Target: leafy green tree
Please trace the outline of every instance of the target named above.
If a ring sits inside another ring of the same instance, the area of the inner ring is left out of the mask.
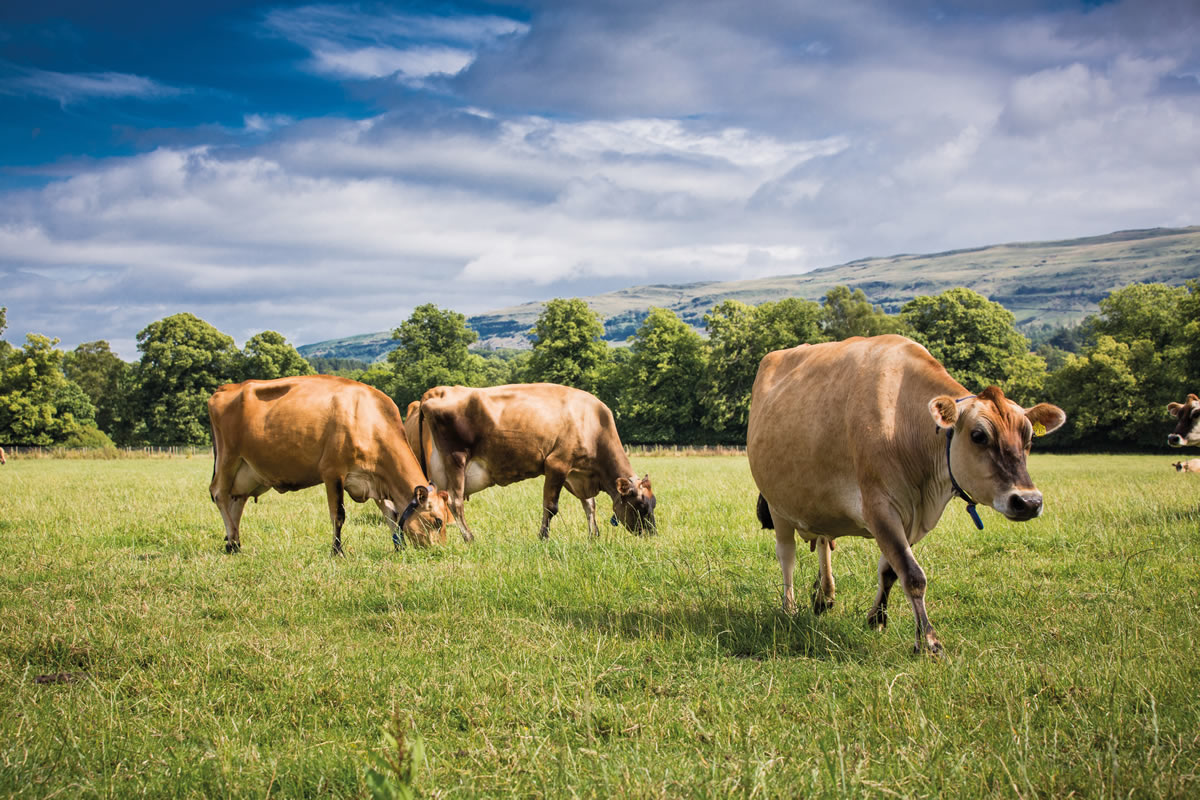
[[[87,428],[94,428],[95,408],[81,388],[66,378],[61,369],[63,353],[54,347],[59,340],[32,333],[27,335],[25,347],[11,350],[0,369],[0,441],[41,446],[60,444]]]
[[[393,339],[400,341],[400,346],[388,354],[387,359],[393,373],[393,379],[386,391],[394,398],[402,410],[413,400],[419,399],[426,390],[436,385],[480,385],[486,371],[483,357],[469,352],[469,346],[477,340],[477,334],[466,325],[466,316],[453,311],[439,309],[434,303],[416,307],[409,318],[393,331]]]
[[[311,366],[285,338],[277,332],[268,330],[251,337],[247,342],[241,354],[239,376],[241,380],[256,379],[264,380],[301,375],[310,375],[314,372]]]
[[[116,428],[117,422],[129,399],[125,395],[126,379],[131,367],[112,352],[107,341],[99,340],[78,345],[75,349],[65,354],[61,365],[67,378],[75,383],[84,391],[95,408],[95,422],[100,429],[111,435]]]
[[[768,352],[825,340],[820,328],[820,309],[816,303],[796,298],[788,298],[780,301],[764,303],[755,307],[733,300],[727,300],[714,307],[704,318],[709,337],[709,351],[701,395],[704,427],[731,440],[740,440],[747,424],[751,391],[760,361]]]
[[[232,338],[192,314],[184,312],[170,316],[149,325],[137,335],[137,346],[143,357],[133,370],[132,405],[137,415],[136,422],[125,433],[136,441],[159,445],[203,445],[210,441],[207,400],[219,386],[237,375],[239,354]]]
[[[969,289],[958,287],[937,295],[914,298],[901,309],[900,316],[912,332],[912,337],[924,345],[946,368],[952,376],[970,390],[977,391],[990,385],[999,385],[1010,398],[1027,406],[1039,400],[1045,375],[1045,361],[1029,351],[1029,341],[1015,328],[1015,316],[1004,307]]]
[[[527,380],[557,383],[593,392],[597,389],[601,374],[610,356],[609,347],[603,340],[604,328],[599,316],[582,299],[556,299],[548,301],[530,333],[533,338],[532,354],[528,363]]]
[[[663,308],[652,308],[632,339],[630,355],[622,370],[625,379],[616,411],[620,420],[622,437],[632,441],[647,443],[679,443],[695,440],[700,416],[698,389],[704,373],[705,357],[703,342],[699,334],[671,311]]]
[[[0,339],[0,366],[2,366],[7,357],[11,352],[13,348],[9,343]],[[0,307],[0,336],[2,336],[7,327],[6,313],[7,307]]]
[[[862,289],[853,289],[843,285],[831,289],[822,300],[820,324],[821,330],[827,340],[839,341],[855,336],[873,336],[891,333],[906,333],[906,326],[900,317],[888,314],[878,307],[871,304]]]
[[[1135,373],[1137,358],[1129,345],[1102,334],[1085,355],[1068,355],[1065,365],[1050,376],[1047,382],[1048,395],[1068,414],[1063,443],[1121,443],[1136,436],[1138,425],[1138,380]]]

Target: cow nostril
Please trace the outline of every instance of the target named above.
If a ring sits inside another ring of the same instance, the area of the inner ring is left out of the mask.
[[[1012,511],[1016,513],[1021,513],[1025,511],[1027,506],[1025,500],[1019,494],[1015,494],[1010,497],[1009,506]]]
[[[1168,442],[1169,446],[1178,446],[1182,443],[1182,438],[1177,434],[1172,434],[1168,436]]]

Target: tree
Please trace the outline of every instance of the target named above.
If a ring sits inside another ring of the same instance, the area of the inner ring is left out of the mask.
[[[125,395],[125,379],[130,369],[129,365],[112,352],[107,341],[100,340],[81,344],[63,356],[62,367],[67,378],[77,384],[85,393],[95,408],[95,423],[102,430],[112,435],[128,399]]]
[[[1138,381],[1134,368],[1135,357],[1129,345],[1102,334],[1085,355],[1069,355],[1065,365],[1051,376],[1047,382],[1050,396],[1067,414],[1068,423],[1064,431],[1066,443],[1098,442],[1117,443],[1129,440],[1136,435],[1138,426]],[[1161,423],[1161,414],[1157,414],[1155,420]]]
[[[159,445],[203,445],[210,441],[207,401],[215,389],[236,375],[238,352],[232,338],[190,313],[179,313],[150,324],[137,335],[137,346],[143,357],[133,370],[132,405],[137,415],[136,423],[123,433],[134,440]]]
[[[631,340],[630,355],[622,366],[624,381],[616,411],[620,419],[622,435],[633,441],[648,443],[681,443],[695,438],[700,417],[698,390],[704,371],[704,347],[700,335],[671,311],[663,308],[651,308],[648,315]]]
[[[822,300],[820,326],[826,340],[839,341],[855,336],[874,336],[889,333],[904,333],[906,329],[901,317],[890,315],[869,302],[864,292],[860,289],[852,290],[845,285],[832,288]]]
[[[2,367],[7,357],[11,352],[13,348],[7,341],[0,340],[0,367]],[[7,327],[6,313],[8,308],[0,306],[0,337],[2,337]]]
[[[740,440],[744,434],[748,418],[750,395],[760,361],[768,352],[824,340],[819,326],[820,310],[816,303],[795,297],[753,307],[735,300],[727,300],[714,307],[704,318],[709,337],[709,349],[705,378],[702,385],[703,426],[717,433],[727,432],[725,438]]]
[[[528,363],[527,380],[559,383],[592,392],[596,391],[602,371],[609,357],[609,347],[603,340],[604,329],[598,314],[591,310],[584,301],[577,299],[554,299],[547,303],[530,333],[533,338],[532,354]]]
[[[477,334],[467,326],[465,315],[449,310],[442,310],[432,303],[416,307],[409,318],[393,331],[393,340],[399,340],[400,346],[388,354],[387,360],[393,372],[393,378],[387,390],[403,411],[411,401],[419,399],[426,390],[436,385],[479,385],[485,372],[484,358],[469,352],[469,346],[477,340]]]
[[[300,375],[309,375],[314,373],[312,367],[282,335],[275,331],[267,330],[252,337],[248,340],[241,354],[239,376],[240,380],[255,379],[265,380]]]
[[[912,331],[912,337],[924,345],[952,376],[970,390],[977,391],[991,385],[999,385],[1012,400],[1030,406],[1039,399],[1045,374],[1045,361],[1030,351],[1028,340],[1014,327],[1015,317],[1004,307],[969,289],[959,287],[931,296],[917,297],[903,306],[899,315]]]
[[[63,353],[54,347],[59,340],[32,333],[27,335],[25,348],[11,350],[0,369],[0,441],[41,446],[60,444],[94,426],[95,408],[81,388],[68,380],[61,370]]]

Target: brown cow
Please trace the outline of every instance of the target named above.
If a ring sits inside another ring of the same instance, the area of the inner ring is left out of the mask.
[[[580,499],[586,513],[590,535],[600,535],[595,515],[595,495],[604,490],[613,500],[613,525],[619,519],[631,532],[655,531],[655,500],[648,475],[638,479],[621,444],[611,411],[595,395],[558,384],[538,383],[478,388],[439,386],[426,391],[419,404],[410,405],[406,428],[410,445],[419,454],[432,479],[449,490],[450,505],[467,542],[475,538],[464,520],[463,503],[473,494],[495,485],[503,486],[544,474],[542,538],[548,538],[550,521],[558,512],[558,498],[563,487]]]
[[[405,438],[399,411],[392,399],[370,386],[336,376],[314,375],[224,385],[208,400],[214,447],[214,471],[209,493],[221,512],[226,528],[226,552],[240,551],[239,522],[247,500],[273,489],[282,493],[324,484],[333,528],[333,554],[342,555],[341,530],[345,518],[343,490],[355,501],[387,500],[404,512],[389,518],[397,527],[392,539],[398,550],[407,531],[418,544],[428,544],[431,530],[435,533],[454,521],[447,504],[447,493],[428,484]]]
[[[1183,472],[1200,473],[1200,459],[1192,459],[1178,462],[1174,462],[1173,465],[1177,472]]]
[[[6,464],[6,456],[4,451],[2,447],[0,447],[0,465]]]
[[[819,573],[812,597],[817,614],[834,604],[831,552],[834,538],[848,535],[874,538],[883,554],[878,563],[879,588],[868,622],[879,630],[886,626],[888,594],[898,576],[916,617],[916,648],[940,652],[941,645],[927,617],[924,600],[926,579],[910,548],[937,524],[949,500],[960,495],[980,528],[974,504],[989,505],[1012,520],[1028,520],[1041,514],[1044,499],[1027,474],[1026,457],[1033,437],[1061,427],[1066,417],[1058,407],[1043,403],[1026,410],[1008,400],[997,386],[972,396],[920,345],[901,336],[885,335],[769,352],[760,365],[752,392],[747,447],[750,469],[760,491],[759,517],[765,527],[776,529],[776,552],[782,570],[785,608],[794,609],[793,575],[796,531],[819,552]]]
[[[1167,407],[1167,412],[1177,420],[1176,430],[1168,436],[1168,443],[1169,447],[1200,446],[1200,398],[1195,394],[1189,394],[1184,403],[1170,402]]]

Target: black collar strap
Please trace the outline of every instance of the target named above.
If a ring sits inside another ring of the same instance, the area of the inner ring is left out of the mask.
[[[984,526],[976,508],[977,504],[961,487],[957,482],[953,474],[950,461],[950,448],[954,432],[954,428],[946,428],[946,460],[948,472],[952,488],[952,496],[961,497],[967,504],[966,509],[978,530],[983,530]]]
[[[405,546],[404,535],[404,528],[408,520],[417,509],[419,505],[415,495],[401,514],[399,520],[397,530],[393,532],[393,543],[395,548],[399,549]],[[427,488],[431,494],[436,490],[431,483]]]

